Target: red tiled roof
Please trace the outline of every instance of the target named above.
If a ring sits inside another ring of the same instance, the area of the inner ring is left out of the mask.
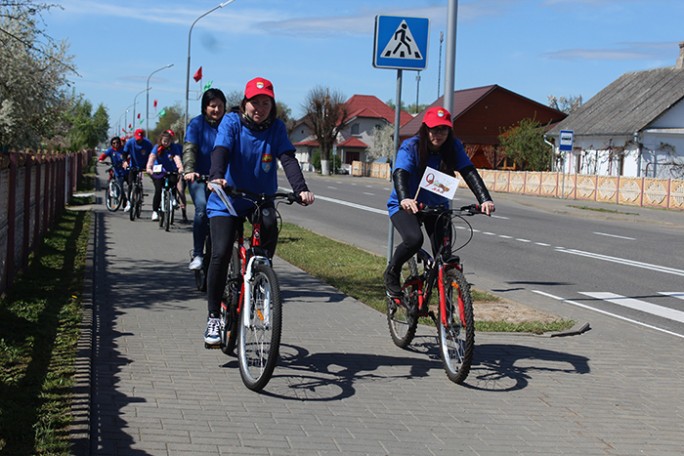
[[[319,145],[318,141],[314,140],[305,140],[292,144],[296,147],[300,146],[307,147],[319,147]]]
[[[389,124],[394,124],[395,116],[395,111],[390,107],[375,96],[363,95],[354,95],[345,102],[348,114],[348,118],[360,117],[375,118],[380,118],[385,119]],[[402,127],[413,118],[410,113],[402,110],[400,113],[400,123]]]
[[[355,148],[367,148],[369,147],[366,143],[355,137],[351,137],[339,144],[338,143],[338,147]]]

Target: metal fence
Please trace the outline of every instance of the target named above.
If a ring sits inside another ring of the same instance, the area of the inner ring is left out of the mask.
[[[91,150],[77,153],[62,154],[52,153],[23,153],[13,152],[0,155],[0,294],[4,293],[13,282],[17,274],[28,267],[29,254],[35,250],[48,230],[53,227],[75,191],[91,156]]]

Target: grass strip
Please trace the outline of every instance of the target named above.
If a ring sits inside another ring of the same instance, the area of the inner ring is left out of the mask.
[[[0,301],[0,455],[70,455],[68,429],[71,421],[70,402],[75,370],[74,363],[81,319],[81,294],[91,213],[87,212],[66,210],[55,227],[46,236],[37,253],[30,258],[30,267],[15,282],[11,290]]]
[[[385,291],[382,278],[386,263],[386,259],[349,245],[319,235],[293,224],[284,222],[280,233],[277,254],[281,258],[348,295],[383,313],[386,311]],[[559,319],[551,322],[529,321],[514,323],[503,321],[476,321],[476,330],[490,332],[529,332],[537,334],[568,329],[576,322],[569,320]],[[497,296],[472,288],[474,305],[498,300]],[[421,323],[432,324],[431,319],[422,319]]]

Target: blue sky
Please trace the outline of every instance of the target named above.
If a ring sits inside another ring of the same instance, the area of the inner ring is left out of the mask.
[[[317,86],[327,87],[349,97],[355,94],[374,95],[384,101],[396,98],[396,71],[372,67],[375,15],[428,18],[430,23],[427,63],[418,87],[415,71],[404,71],[402,101],[415,104],[418,89],[419,103],[430,104],[443,92],[446,42],[447,0],[237,0],[199,20],[193,28],[191,43],[191,75],[202,65],[204,80],[227,92],[242,91],[247,80],[260,75],[273,81],[277,99],[287,104],[298,118],[308,91]],[[679,53],[678,43],[683,40],[684,1],[678,0],[459,0],[458,5],[455,77],[455,90],[497,84],[546,105],[548,96],[582,96],[585,102],[623,73],[673,65]],[[55,9],[44,15],[46,32],[55,39],[68,41],[78,73],[70,78],[77,93],[81,93],[95,105],[105,104],[113,126],[132,120],[133,104],[144,119],[147,81],[153,71],[172,63],[172,67],[154,73],[150,79],[150,128],[155,124],[153,102],[156,98],[160,107],[185,104],[185,83],[189,29],[195,18],[218,5],[220,0],[97,0],[61,0],[62,10]],[[191,80],[190,117],[199,114],[197,95],[200,85]],[[444,33],[441,62],[442,76],[438,78],[440,63],[440,32]]]

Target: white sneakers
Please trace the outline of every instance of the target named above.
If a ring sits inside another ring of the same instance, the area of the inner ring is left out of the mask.
[[[220,318],[208,318],[207,324],[204,335],[204,340],[205,344],[210,345],[216,345],[221,343],[219,331],[220,325]]]
[[[131,206],[129,202],[128,201],[124,209],[124,212],[129,212],[131,208]]]
[[[158,212],[154,211],[152,213],[151,220],[153,221],[157,221],[159,220],[159,216]]]
[[[203,261],[203,257],[199,255],[194,257],[193,258],[189,265],[189,269],[192,270],[198,270],[202,268]]]

